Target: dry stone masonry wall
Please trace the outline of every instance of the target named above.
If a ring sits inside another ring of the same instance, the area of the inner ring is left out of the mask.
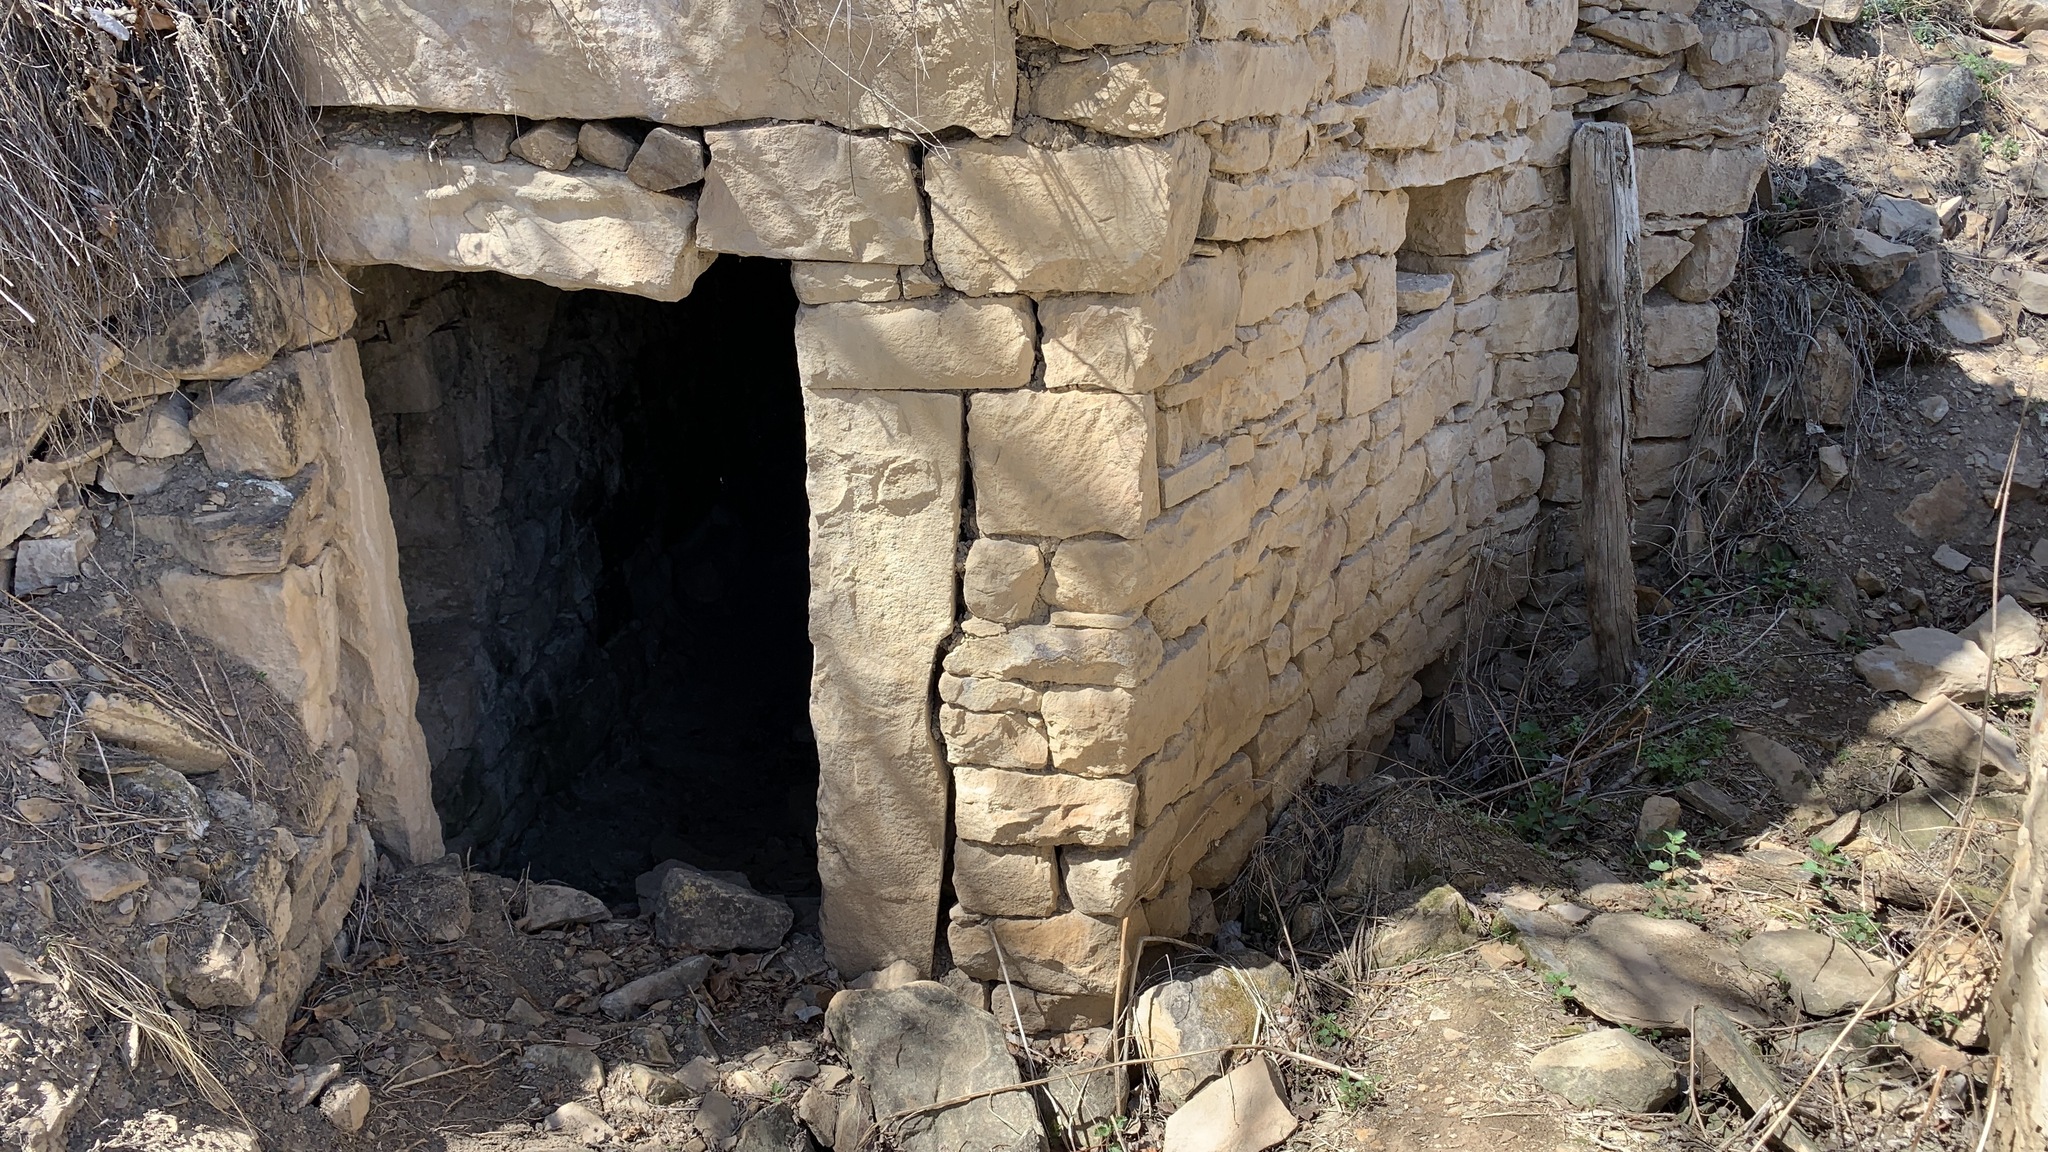
[[[339,265],[504,273],[560,287],[680,299],[718,253],[789,260],[805,415],[823,930],[841,971],[931,962],[940,930],[955,963],[980,981],[1012,980],[1028,1028],[1102,1022],[1126,938],[1184,933],[1305,781],[1369,770],[1369,748],[1422,693],[1415,677],[1532,573],[1570,568],[1579,481],[1572,382],[1578,306],[1565,166],[1578,120],[1620,120],[1637,134],[1651,374],[1633,404],[1635,493],[1651,544],[1682,461],[1710,448],[1724,413],[1701,411],[1720,318],[1712,298],[1732,276],[1790,27],[1813,16],[1791,0],[1627,0],[1608,8],[1551,0],[1052,0],[868,5],[850,22],[804,7],[708,9],[678,22],[664,5],[327,0],[309,5],[301,43],[306,92],[326,110],[322,255]],[[279,364],[316,364],[340,383],[303,429],[319,467],[337,513],[330,559],[269,576],[280,611],[320,622],[292,659],[249,650],[303,680],[308,732],[358,751],[371,827],[394,854],[417,860],[437,849],[395,570],[397,555],[346,320]],[[203,373],[258,393],[282,337]]]

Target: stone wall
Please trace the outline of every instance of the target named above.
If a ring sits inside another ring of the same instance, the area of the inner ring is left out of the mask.
[[[1572,380],[1577,307],[1564,167],[1575,117],[1621,119],[1638,133],[1652,376],[1634,405],[1636,486],[1645,526],[1667,520],[1673,471],[1692,451],[1719,314],[1710,299],[1732,275],[1793,7],[1768,1],[1677,11],[1535,3],[1043,4],[1015,10],[1014,78],[1008,34],[941,40],[937,78],[916,109],[754,69],[749,20],[719,26],[727,59],[631,10],[596,18],[530,12],[548,34],[501,45],[516,21],[471,19],[461,48],[423,60],[390,49],[458,7],[424,0],[353,0],[351,26],[316,19],[307,47],[312,89],[324,103],[484,115],[368,124],[354,112],[326,177],[336,260],[506,271],[549,283],[678,297],[716,252],[792,259],[811,468],[813,716],[821,760],[819,846],[826,934],[843,969],[928,961],[942,911],[953,960],[978,979],[1014,978],[1040,1021],[1102,1018],[1127,924],[1178,935],[1307,779],[1366,770],[1374,741],[1421,695],[1414,674],[1463,637],[1477,571],[1569,568],[1578,480]],[[594,35],[626,47],[618,75],[587,77],[554,43]],[[991,13],[967,2],[923,11],[919,19],[979,30]]]

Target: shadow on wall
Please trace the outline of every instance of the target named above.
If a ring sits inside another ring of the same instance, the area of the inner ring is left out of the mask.
[[[765,891],[814,892],[817,759],[808,724],[807,533],[801,406],[792,333],[795,304],[786,263],[724,258],[685,300],[671,305],[601,292],[566,292],[490,274],[431,274],[384,266],[359,272],[364,369],[392,502],[421,686],[419,713],[434,764],[435,799],[454,849],[486,869],[572,883],[615,899],[631,899],[633,877],[666,857],[745,874]]]

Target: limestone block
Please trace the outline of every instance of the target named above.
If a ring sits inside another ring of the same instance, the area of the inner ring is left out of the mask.
[[[943,668],[957,676],[987,676],[1038,683],[1132,687],[1144,682],[1158,668],[1163,657],[1163,645],[1149,622],[1141,620],[1134,626],[1119,629],[1072,627],[1048,624],[1017,627],[995,636],[962,638],[946,656]]]
[[[901,296],[898,266],[893,265],[806,261],[794,261],[791,266],[792,285],[801,303],[812,305],[835,303],[883,303],[896,300]]]
[[[975,617],[1000,623],[1017,623],[1029,618],[1036,610],[1038,589],[1045,570],[1043,554],[1035,544],[984,537],[973,542],[969,550],[962,578],[962,589],[965,606]]]
[[[1358,181],[1340,170],[1341,166],[1335,163],[1252,177],[1241,181],[1211,180],[1202,207],[1201,236],[1211,240],[1241,240],[1321,227],[1345,200],[1358,191]]]
[[[1014,712],[976,712],[945,704],[940,709],[940,730],[945,739],[948,759],[952,763],[1004,768],[1032,769],[1043,768],[1050,762],[1044,725],[1036,717]]]
[[[965,678],[941,671],[939,678],[939,694],[942,701],[977,711],[1012,711],[1035,712],[1039,710],[1043,690],[1032,686],[991,678]]]
[[[181,283],[185,303],[172,314],[161,330],[137,342],[126,357],[129,363],[148,373],[175,379],[225,380],[260,368],[283,346],[291,328],[278,292],[279,282],[276,274],[252,268],[240,258],[229,258],[207,273]]]
[[[350,742],[359,759],[361,805],[379,845],[409,863],[422,863],[442,856],[441,826],[432,799],[429,757],[417,716],[418,684],[398,569],[398,548],[383,471],[354,342],[345,340],[293,354],[279,363],[301,381],[310,425],[322,429],[318,462],[326,484],[330,544],[323,558],[333,562],[338,636],[344,656],[340,663],[341,702],[354,733]]]
[[[1319,270],[1318,240],[1315,232],[1299,231],[1285,235],[1249,241],[1241,247],[1240,290],[1234,323],[1239,326],[1256,324],[1304,300],[1315,284]]]
[[[1165,140],[1109,144],[1078,143],[1062,148],[1039,147],[1017,137],[992,142],[969,141],[930,151],[925,158],[925,190],[931,201],[934,257],[948,284],[973,296],[1010,292],[1143,292],[1155,287],[1186,262],[1200,221],[1208,149],[1193,133],[1182,133]]]
[[[604,121],[588,121],[577,129],[576,153],[589,163],[620,171],[627,170],[639,146],[633,137]]]
[[[1399,270],[1433,274],[1446,274],[1452,277],[1452,299],[1459,304],[1470,303],[1491,292],[1500,284],[1508,269],[1508,251],[1503,248],[1489,248],[1470,255],[1440,256],[1417,252],[1403,252],[1398,259]]]
[[[955,621],[955,556],[963,475],[962,400],[943,394],[806,391],[807,488],[811,512],[811,581],[810,636],[815,659],[810,712],[819,751],[819,872],[823,888],[822,925],[829,955],[841,971],[870,971],[901,959],[922,970],[930,962],[947,837],[948,782],[932,729],[930,670]],[[857,598],[843,595],[849,586],[865,589]]]
[[[1558,53],[1552,64],[1551,85],[1558,86],[1616,82],[1663,71],[1676,57],[1647,57],[1589,38],[1577,38],[1568,50]]]
[[[1457,105],[1454,91],[1429,78],[1402,87],[1366,90],[1344,100],[1342,107],[1359,138],[1354,147],[1376,150],[1396,150],[1425,148],[1451,140],[1457,131]],[[1544,109],[1548,108],[1548,88],[1544,88]]]
[[[1389,3],[1366,5],[1361,13],[1367,22],[1365,73],[1371,84],[1397,84],[1432,73],[1449,53],[1447,21],[1450,15],[1441,5],[1424,0],[1393,0]]]
[[[1438,75],[1452,94],[1456,115],[1456,133],[1459,138],[1482,137],[1526,130],[1551,110],[1550,85],[1541,77],[1525,68],[1490,60],[1460,60],[1445,65]]]
[[[1392,254],[1402,247],[1406,235],[1408,194],[1404,189],[1380,192],[1362,192],[1336,210],[1325,225],[1317,230],[1323,264],[1328,265],[1364,254]]]
[[[1137,785],[1128,778],[1091,778],[1059,773],[1037,773],[957,765],[954,770],[954,823],[960,837],[997,845],[1047,846],[1074,844],[1096,847],[1115,847],[1128,843],[1134,830]]]
[[[703,180],[706,169],[706,150],[700,134],[663,126],[656,126],[647,133],[625,171],[633,182],[651,191],[664,192],[698,183]],[[488,159],[503,159],[486,155]]]
[[[138,535],[170,546],[186,562],[206,572],[226,576],[251,575],[284,571],[287,566],[309,563],[326,544],[325,483],[317,464],[285,482],[238,476],[214,491],[225,500],[219,505],[205,504],[195,510],[190,504],[191,489],[162,501],[142,500],[128,506],[129,521]]]
[[[1226,545],[1244,537],[1260,501],[1249,469],[1235,468],[1228,479],[1157,518],[1139,540],[1085,539],[1063,541],[1054,553],[1046,588],[1049,601],[1060,607],[1077,611],[1122,612],[1136,609],[1192,574]],[[1142,681],[1141,675],[1123,686]]]
[[[1643,282],[1653,287],[1675,270],[1692,248],[1692,243],[1681,234],[1667,233],[1649,233],[1640,237],[1639,251]]]
[[[1630,416],[1632,434],[1640,439],[1690,437],[1697,422],[1707,374],[1703,366],[1687,365],[1679,367],[1655,369],[1645,374],[1634,393]]]
[[[339,339],[353,327],[356,317],[352,288],[334,268],[324,263],[293,270],[280,270],[276,275],[276,293],[286,321],[286,337],[281,349],[294,350]]]
[[[1711,303],[1692,304],[1674,300],[1660,293],[1654,293],[1645,299],[1643,306],[1647,361],[1653,367],[1692,363],[1705,359],[1716,347],[1719,316],[1718,307]]]
[[[1783,72],[1790,35],[1785,31],[1758,23],[1744,23],[1731,12],[1703,21],[1700,26],[1701,39],[1685,51],[1686,69],[1706,88],[1724,88],[1739,85],[1760,85],[1776,82]]]
[[[148,205],[148,232],[151,243],[169,263],[171,274],[182,277],[198,276],[210,270],[236,250],[231,221],[216,198],[182,191],[162,196]]]
[[[1467,7],[1472,21],[1467,52],[1470,57],[1531,62],[1549,60],[1568,44],[1576,27],[1578,10],[1575,0],[1537,0],[1533,3],[1524,3],[1519,0],[1469,0]]]
[[[1121,966],[1122,921],[1071,912],[1041,919],[1006,919],[977,917],[956,908],[949,917],[948,942],[955,963],[973,979],[995,982],[1011,980],[1037,991],[1073,995],[1113,993]]]
[[[1576,372],[1577,358],[1575,353],[1560,351],[1527,358],[1502,358],[1496,366],[1495,388],[1498,395],[1505,400],[1521,399],[1559,391],[1569,384]]]
[[[1691,75],[1682,75],[1673,91],[1661,96],[1643,92],[1607,111],[1605,118],[1627,124],[1638,144],[1689,140],[1706,134],[1726,138],[1750,136],[1765,130],[1785,91],[1781,83],[1765,83],[1747,87],[1705,88]]]
[[[309,7],[294,24],[301,88],[309,104],[503,113],[531,120],[632,118],[679,125],[719,124],[751,119],[819,120],[849,128],[882,127],[929,132],[956,125],[986,136],[1009,131],[1015,99],[1014,37],[1005,5],[979,0],[923,4],[894,0],[864,10],[857,22],[828,6],[773,11],[737,4],[693,11],[683,20],[672,5],[649,0],[573,5],[521,0],[478,8],[461,0],[353,0],[347,5]]]
[[[1742,255],[1743,222],[1740,216],[1725,216],[1693,228],[1692,247],[1664,279],[1661,287],[1673,296],[1690,303],[1698,304],[1713,299],[1735,279],[1735,265]]]
[[[925,259],[926,224],[906,143],[882,137],[855,136],[818,124],[772,124],[763,126],[707,130],[704,135],[711,157],[699,205],[698,244],[706,250],[775,258],[917,265]]]
[[[1553,292],[1503,298],[1494,324],[1487,334],[1488,347],[1495,353],[1505,355],[1543,352],[1570,347],[1577,339],[1579,318],[1577,292]]]
[[[148,604],[153,614],[206,641],[260,673],[283,700],[293,706],[314,746],[327,744],[334,731],[339,652],[338,628],[331,558],[324,555],[312,564],[268,575],[225,577],[176,569],[164,571]]]
[[[977,523],[986,533],[1062,537],[1104,532],[1135,537],[1160,510],[1153,396],[1115,393],[1021,390],[975,394],[968,408],[968,436],[975,486]]]
[[[1047,848],[991,845],[956,839],[953,846],[951,880],[961,907],[969,912],[989,916],[1018,917],[1052,916],[1059,910],[1059,871],[1054,850]]]
[[[1119,0],[1115,4],[1098,0],[1047,0],[1041,3],[1018,5],[1014,14],[1019,35],[1050,41],[1070,48],[1087,48],[1100,45],[1161,44],[1187,43],[1195,26],[1191,0]]]
[[[1201,701],[1201,693],[1210,671],[1210,648],[1206,630],[1197,630],[1179,644],[1150,678],[1135,688],[1095,687],[1057,687],[1047,689],[1040,705],[1055,769],[1090,777],[1127,775],[1178,731]]]
[[[1761,144],[1738,147],[1695,149],[1647,147],[1637,148],[1639,204],[1644,217],[1738,216],[1748,209],[1766,162]]]
[[[1632,500],[1643,501],[1668,495],[1675,490],[1677,470],[1692,456],[1691,440],[1638,440],[1631,445],[1629,461],[1628,486]]]
[[[1469,255],[1486,248],[1500,232],[1503,223],[1498,200],[1500,184],[1498,177],[1490,174],[1409,191],[1406,250],[1437,255]]]
[[[1194,258],[1157,287],[1146,292],[1125,295],[1083,294],[1048,297],[1038,304],[1046,387],[1106,389],[1126,393],[1150,392],[1164,384],[1179,369],[1210,355],[1233,341],[1241,294],[1238,252],[1226,248],[1220,256]]]
[[[328,163],[313,165],[313,194],[325,214],[321,236],[324,256],[339,266],[392,263],[430,271],[495,271],[564,288],[598,288],[671,301],[685,296],[708,260],[695,243],[696,208],[690,199],[649,192],[623,174],[590,167],[560,174],[513,161],[495,163],[432,156],[421,151],[346,144],[334,148]]]
[[[304,384],[299,373],[301,358],[287,357],[201,396],[189,428],[216,472],[245,474],[274,480],[292,476],[318,457],[322,444],[319,429],[313,420]]]
[[[1022,388],[1030,379],[1034,362],[1035,325],[1029,301],[1021,298],[974,299],[948,294],[926,299],[877,304],[841,303],[802,307],[798,310],[795,339],[800,370],[805,386],[822,389],[902,390],[912,391]]]
[[[1219,123],[1259,116],[1299,114],[1305,111],[1322,77],[1306,44],[1204,39],[1184,48],[1120,55],[1094,54],[1080,60],[1059,62],[1033,78],[1030,88],[1032,112],[1048,119],[1066,121],[1111,134],[1132,137],[1160,137],[1208,120]]]

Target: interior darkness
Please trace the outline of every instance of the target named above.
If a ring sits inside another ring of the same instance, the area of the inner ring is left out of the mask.
[[[387,301],[362,332],[366,374],[390,481],[439,806],[451,845],[485,869],[577,885],[614,901],[632,899],[634,878],[665,858],[744,874],[758,890],[797,896],[815,892],[816,752],[808,724],[807,531],[802,414],[793,338],[794,299],[785,262],[721,257],[683,301],[667,304],[602,292],[562,292],[495,276],[409,277],[435,286],[408,304]],[[447,520],[422,525],[401,504],[437,505],[451,498],[463,506],[451,553]],[[462,457],[453,470],[423,446],[436,420],[457,425],[438,452]],[[441,387],[433,407],[401,393],[424,369]]]

